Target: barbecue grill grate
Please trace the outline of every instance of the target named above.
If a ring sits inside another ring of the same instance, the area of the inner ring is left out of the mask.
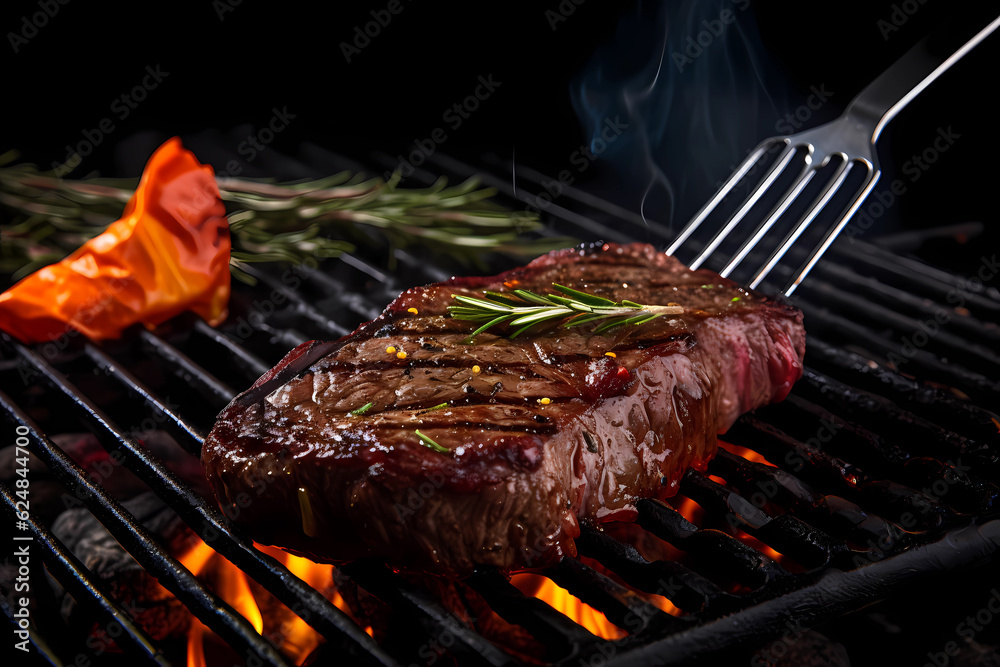
[[[505,620],[523,627],[547,648],[552,664],[573,664],[599,654],[614,664],[679,664],[775,636],[793,622],[804,628],[871,603],[906,581],[973,564],[994,553],[1000,540],[997,517],[997,416],[982,406],[994,404],[1000,391],[996,320],[1000,301],[992,292],[964,293],[963,316],[943,304],[948,294],[968,288],[962,278],[865,243],[846,239],[834,246],[834,259],[821,261],[794,300],[806,313],[809,331],[806,373],[787,401],[742,418],[725,439],[759,453],[778,467],[748,460],[722,448],[705,473],[687,472],[679,496],[695,501],[705,513],[699,527],[668,504],[640,501],[638,526],[684,553],[687,558],[647,561],[636,548],[606,533],[586,528],[578,543],[580,554],[613,573],[617,580],[579,560],[567,560],[543,573],[631,633],[619,642],[603,641],[538,600],[524,595],[496,571],[482,570],[466,582]],[[52,347],[31,348],[0,336],[0,406],[51,473],[90,510],[135,559],[250,664],[290,664],[249,622],[185,569],[141,523],[55,443],[38,422],[80,421],[201,538],[302,617],[328,641],[320,651],[345,652],[358,664],[398,665],[414,658],[381,645],[331,602],[250,541],[138,442],[128,429],[141,419],[94,396],[122,395],[140,403],[196,457],[212,415],[295,344],[316,337],[337,338],[378,313],[406,285],[447,277],[404,251],[394,252],[406,284],[356,255],[288,281],[270,271],[253,269],[257,287],[235,286],[231,321],[218,330],[183,318],[155,333],[143,331],[120,343],[100,347],[84,342],[54,353]],[[342,567],[337,575],[369,592],[430,634],[446,632],[455,640],[448,650],[462,664],[507,665],[517,662],[450,612],[430,591],[377,563],[359,562]],[[101,582],[40,521],[30,520],[30,532],[50,574],[80,603],[122,630],[116,643],[130,655],[168,665],[164,648],[144,631]],[[562,202],[546,207],[552,233],[665,245],[670,231],[569,186]],[[53,665],[84,648],[59,645],[56,628],[33,629],[32,644]],[[944,311],[952,314],[946,327],[913,350],[902,350],[899,336],[921,331],[920,323]],[[538,204],[537,196],[488,172],[483,179],[514,204]],[[484,171],[435,153],[432,166],[455,179]],[[673,617],[628,589],[665,595],[686,614]],[[735,527],[792,560],[784,565],[727,531]],[[921,383],[876,361],[897,356],[910,372],[944,386]],[[18,500],[5,482],[1,493],[11,514]],[[171,404],[169,389],[185,393],[180,408]],[[519,167],[538,187],[545,176]],[[393,166],[376,154],[375,168]],[[266,300],[280,294],[281,308]],[[426,171],[410,178],[433,180]],[[933,490],[944,479],[946,494]]]

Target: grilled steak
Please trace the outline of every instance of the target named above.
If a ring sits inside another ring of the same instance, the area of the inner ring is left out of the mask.
[[[805,340],[800,311],[745,290],[707,270],[693,271],[648,245],[606,246],[555,252],[497,277],[457,279],[405,291],[376,319],[338,341],[305,343],[294,350],[223,411],[203,447],[203,463],[221,504],[257,539],[319,560],[342,561],[370,555],[407,567],[461,574],[481,563],[509,569],[544,566],[573,551],[580,523],[634,520],[636,499],[669,497],[688,466],[702,469],[716,452],[716,439],[741,413],[783,398],[801,374]],[[619,301],[685,306],[684,314],[595,333],[596,325],[569,329],[548,325],[509,340],[504,330],[477,335],[474,345],[463,342],[476,325],[446,315],[454,294],[481,296],[483,290],[525,289],[548,294],[554,282]],[[416,429],[449,451],[441,453],[418,438]]]

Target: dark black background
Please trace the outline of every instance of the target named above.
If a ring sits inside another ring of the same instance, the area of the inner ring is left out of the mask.
[[[598,46],[612,39],[622,15],[640,10],[636,3],[585,0],[553,31],[544,12],[558,9],[558,0],[529,3],[428,3],[400,0],[404,9],[348,64],[338,46],[388,4],[381,0],[326,5],[243,1],[223,12],[225,0],[156,5],[68,2],[14,54],[9,34],[22,32],[24,17],[41,11],[38,1],[8,5],[2,17],[5,118],[0,148],[17,148],[25,158],[47,168],[58,162],[111,112],[112,101],[141,81],[147,64],[170,74],[123,122],[114,117],[115,128],[72,174],[135,175],[158,140],[177,134],[188,139],[202,131],[265,127],[276,106],[297,116],[270,147],[294,156],[305,141],[358,157],[374,146],[396,155],[441,125],[441,112],[474,90],[477,76],[491,74],[503,85],[448,141],[447,153],[473,159],[488,150],[507,156],[516,148],[518,160],[545,171],[565,165],[567,156],[585,141],[569,99],[569,83]],[[993,37],[902,113],[879,144],[887,185],[907,158],[926,147],[938,126],[953,126],[963,137],[897,206],[896,223],[911,228],[977,220],[993,222],[995,179],[991,159],[998,149],[994,91],[999,37]],[[804,3],[783,0],[757,2],[753,6],[766,46],[786,74],[795,104],[804,99],[808,86],[820,80],[837,89],[855,92],[934,26],[974,13],[972,3],[909,0],[913,15],[886,41],[878,26],[901,2]],[[273,160],[260,158],[244,174],[283,176]]]
[[[327,4],[242,2],[219,15],[224,0],[151,5],[70,0],[14,53],[9,35],[22,32],[24,19],[41,11],[38,1],[7,3],[0,12],[4,115],[0,131],[0,151],[13,148],[45,169],[59,162],[112,112],[112,102],[141,81],[149,65],[170,75],[95,148],[71,175],[135,176],[159,141],[180,134],[191,147],[212,131],[235,152],[243,128],[263,128],[278,107],[296,116],[260,159],[245,167],[246,175],[287,176],[280,154],[296,155],[307,142],[362,159],[374,148],[401,154],[442,124],[441,112],[473,91],[478,76],[492,74],[503,86],[447,141],[445,151],[476,163],[483,152],[510,155],[549,174],[561,168],[586,139],[570,101],[569,84],[599,46],[613,39],[622,16],[638,11],[637,2],[585,0],[553,31],[545,12],[559,9],[559,0],[524,3],[436,3],[402,0],[404,9],[348,64],[338,46],[388,4],[385,0]],[[894,208],[889,223],[905,230],[981,220],[988,233],[966,247],[963,260],[938,259],[972,275],[978,256],[995,254],[1000,233],[995,212],[998,192],[995,158],[1000,152],[995,95],[1000,35],[995,35],[904,110],[879,143],[885,186],[898,176],[901,165],[928,145],[938,127],[951,127],[962,137]],[[887,41],[878,27],[902,0],[853,0],[845,2],[759,1],[753,5],[764,43],[787,77],[791,108],[805,100],[809,86],[821,81],[837,91],[857,91],[930,30],[977,14],[979,4],[949,0],[910,0],[916,10]],[[929,628],[947,634],[958,620],[923,613]],[[917,643],[917,652],[940,649],[943,640],[935,636]],[[834,99],[834,108],[851,98],[847,92]],[[741,109],[733,109],[732,123],[740,123]],[[594,170],[586,175],[594,180],[607,173]],[[942,243],[941,253],[956,248]]]

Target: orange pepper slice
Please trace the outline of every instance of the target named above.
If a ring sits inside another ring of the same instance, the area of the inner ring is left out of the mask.
[[[147,164],[138,187],[119,220],[63,260],[34,272],[0,295],[0,327],[26,343],[50,341],[79,332],[94,340],[120,337],[123,330],[139,322],[150,328],[190,309],[214,326],[225,320],[231,287],[229,265],[231,243],[225,212],[211,166],[201,164],[175,137],[158,148]]]

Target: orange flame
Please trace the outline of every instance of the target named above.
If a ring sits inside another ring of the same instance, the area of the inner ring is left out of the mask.
[[[754,450],[744,447],[732,444],[719,440],[718,442],[719,446],[732,454],[739,456],[751,462],[762,463],[768,466],[777,467],[763,456]]]
[[[511,583],[523,593],[541,600],[597,636],[606,639],[619,639],[628,635],[625,631],[609,621],[603,613],[584,603],[548,578],[536,574],[524,573],[511,576]]]
[[[257,632],[265,636],[296,664],[301,664],[321,642],[322,638],[315,630],[299,617],[290,613],[282,620],[264,618],[245,573],[201,540],[196,545],[177,559],[196,576],[202,580],[236,611],[247,619]],[[332,565],[315,563],[270,547],[257,545],[259,549],[275,558],[306,583],[320,591],[329,587],[332,580]],[[197,619],[193,619],[188,637],[187,656],[188,667],[206,667],[205,642],[215,635]],[[343,611],[348,612],[347,606],[339,593],[334,593],[331,602]],[[367,626],[366,631],[371,636],[373,629]]]
[[[675,510],[690,522],[696,525],[700,525],[700,521],[703,514],[703,509],[693,500],[685,496],[676,496],[667,500]]]

